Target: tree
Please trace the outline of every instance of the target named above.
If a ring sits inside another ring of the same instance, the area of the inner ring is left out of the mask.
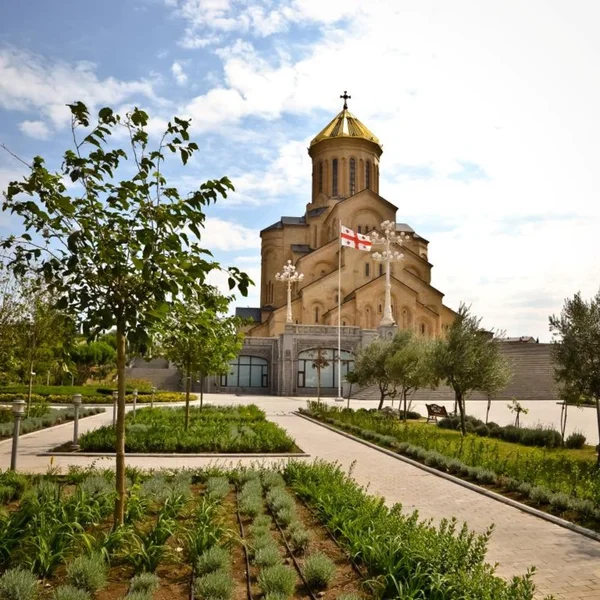
[[[405,421],[408,413],[408,397],[413,394],[419,389],[432,383],[433,376],[431,368],[430,344],[422,338],[417,338],[412,330],[401,330],[393,339],[393,353],[387,358],[386,370],[400,396],[399,412],[403,414]]]
[[[380,339],[376,339],[358,353],[356,358],[354,372],[356,373],[357,383],[362,386],[378,385],[380,395],[378,410],[382,409],[384,401],[386,397],[395,397],[396,391],[395,385],[387,366],[387,360],[394,353],[394,349],[392,341]]]
[[[566,299],[560,316],[551,316],[549,320],[550,329],[554,337],[552,351],[555,364],[555,380],[568,391],[568,395],[593,399],[595,403],[598,429],[600,434],[600,291],[589,301],[585,301],[578,292],[572,299]],[[598,451],[597,463],[600,468],[600,445]]]
[[[175,364],[185,373],[186,387],[185,430],[188,430],[191,383],[193,373],[199,373],[203,384],[205,375],[224,374],[229,370],[229,362],[237,356],[243,344],[243,335],[240,331],[243,319],[224,315],[232,298],[219,294],[216,288],[208,287],[203,291],[201,301],[178,303],[173,305],[157,333],[157,353],[162,355]]]
[[[456,404],[460,411],[462,433],[466,436],[466,409],[465,402],[468,394],[475,390],[485,391],[491,389],[492,373],[497,371],[496,385],[500,383],[500,373],[507,375],[509,371],[505,358],[500,354],[498,341],[489,337],[480,327],[481,319],[471,314],[469,307],[461,303],[456,317],[449,329],[445,338],[436,340],[432,353],[432,368],[434,377],[443,381],[454,390]],[[502,387],[509,383],[507,378]]]
[[[359,379],[357,374],[355,370],[348,372],[345,377],[347,382],[350,384],[349,386],[347,402],[347,408],[351,407],[350,406],[350,401],[352,389],[352,385],[359,383]]]
[[[330,363],[328,358],[327,351],[322,347],[316,348],[316,352],[317,353],[313,352],[312,359],[312,368],[316,369],[317,377],[317,403],[320,404],[321,382],[321,377],[322,369],[326,369]]]
[[[108,368],[113,367],[116,363],[116,350],[112,345],[105,341],[99,340],[88,342],[83,340],[71,349],[70,357],[76,369],[77,373],[76,381],[77,385],[85,384],[86,381],[96,373],[101,376],[105,374]]]
[[[510,404],[506,405],[511,413],[515,414],[515,421],[514,426],[518,428],[520,427],[520,418],[521,414],[528,414],[529,410],[523,407],[517,399],[513,398]]]
[[[485,373],[483,373],[484,376],[483,381],[479,390],[487,395],[487,402],[485,423],[487,424],[489,419],[489,414],[491,407],[492,398],[507,386],[512,378],[513,373],[511,368],[506,360],[492,361]],[[501,339],[501,336],[496,336],[497,339]]]
[[[77,316],[82,323],[84,335],[91,337],[116,328],[118,397],[116,433],[116,479],[115,526],[123,524],[125,501],[125,386],[126,343],[139,344],[147,341],[151,327],[164,317],[174,299],[194,299],[204,289],[207,273],[220,267],[199,243],[205,207],[234,188],[227,178],[206,182],[184,198],[175,187],[169,187],[162,171],[167,151],[178,154],[184,166],[199,146],[189,140],[190,121],[175,117],[168,125],[155,150],[149,150],[148,115],[137,108],[121,117],[108,108],[101,108],[93,125],[86,105],[79,102],[70,105],[73,147],[65,152],[60,170],[51,173],[42,157],[35,157],[24,180],[10,182],[2,208],[21,217],[23,232],[4,239],[1,245],[10,255],[10,267],[17,276],[33,269],[43,277],[59,308]],[[246,295],[250,279],[233,266],[228,271],[229,288],[237,287]],[[117,129],[128,134],[129,157],[124,149],[110,146],[110,137]],[[126,172],[118,169],[128,161]]]

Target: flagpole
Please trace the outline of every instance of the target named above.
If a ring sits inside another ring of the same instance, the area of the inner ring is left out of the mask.
[[[341,382],[342,377],[341,366],[341,276],[342,258],[341,260],[342,252],[342,228],[341,219],[339,219],[339,238],[338,267],[338,396],[337,401],[343,401],[341,390],[342,385]]]

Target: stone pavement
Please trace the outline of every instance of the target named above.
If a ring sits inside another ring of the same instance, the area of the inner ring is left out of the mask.
[[[302,449],[313,457],[337,462],[346,470],[355,461],[353,476],[360,484],[369,485],[370,493],[382,495],[389,504],[399,502],[408,510],[417,509],[422,517],[436,519],[456,517],[460,522],[465,521],[476,531],[484,531],[492,522],[496,526],[489,547],[488,560],[499,563],[498,573],[505,577],[524,573],[532,564],[538,568],[535,578],[541,597],[549,592],[561,600],[600,600],[600,543],[474,492],[291,414],[305,403],[297,398],[249,397],[210,397],[212,403],[229,404],[254,402],[265,409],[270,419],[287,429]],[[35,455],[69,439],[72,434],[72,425],[66,425],[24,436],[20,441],[19,470],[43,472],[48,468],[49,458]],[[238,464],[239,460],[200,458],[160,458],[150,459],[127,457],[128,464],[155,468],[198,467],[210,464]],[[57,457],[53,464],[63,466],[70,464],[88,465],[94,462],[101,468],[114,465],[114,459],[96,459],[81,457]],[[85,419],[79,424],[82,432],[112,421],[112,413],[110,409],[104,414]],[[10,441],[0,442],[0,469],[8,468],[10,457]],[[278,462],[282,459],[265,459],[263,463]],[[245,464],[253,461],[243,458]]]

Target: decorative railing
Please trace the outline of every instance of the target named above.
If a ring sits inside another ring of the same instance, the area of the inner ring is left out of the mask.
[[[328,335],[338,335],[338,326],[316,325],[307,325],[289,324],[285,326],[285,333],[292,333],[298,335],[304,334],[307,335],[323,334]],[[353,336],[360,337],[362,328],[354,326],[341,326],[341,336]]]

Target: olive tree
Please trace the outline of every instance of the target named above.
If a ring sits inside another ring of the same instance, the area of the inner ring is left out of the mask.
[[[77,316],[89,337],[116,328],[118,395],[116,434],[116,480],[115,525],[123,524],[125,497],[125,375],[127,341],[134,346],[145,341],[152,326],[164,317],[174,299],[197,298],[204,288],[207,274],[219,266],[199,243],[207,206],[234,188],[227,178],[208,181],[185,197],[168,184],[162,169],[169,152],[176,155],[184,165],[199,146],[189,136],[190,121],[175,117],[155,146],[150,147],[147,113],[136,108],[122,117],[106,106],[93,121],[85,104],[78,102],[70,105],[73,146],[64,153],[61,169],[53,173],[40,156],[35,157],[24,180],[10,182],[2,208],[20,217],[22,231],[3,240],[1,245],[10,256],[10,267],[19,276],[32,269],[42,275],[50,291],[57,300],[56,306]],[[237,286],[244,295],[247,291],[248,277],[235,268],[229,268],[229,288]],[[110,145],[111,135],[117,131],[126,133],[128,150]]]
[[[378,387],[380,395],[378,410],[382,409],[384,401],[388,397],[394,398],[396,394],[396,389],[394,380],[388,368],[388,359],[392,356],[394,349],[392,341],[378,338],[360,351],[356,357],[354,369],[354,378],[356,383],[361,386],[370,386],[375,385]]]
[[[457,314],[445,337],[435,341],[432,353],[432,369],[434,377],[444,382],[453,389],[461,420],[461,432],[466,436],[466,399],[473,390],[485,391],[505,387],[509,380],[510,373],[506,360],[500,353],[498,341],[488,336],[480,327],[481,319],[471,314],[469,307],[461,303]]]
[[[555,337],[552,352],[555,363],[555,378],[568,397],[589,398],[595,402],[598,429],[600,434],[600,290],[595,297],[586,302],[578,292],[572,299],[566,299],[560,316],[551,316],[549,320],[550,330]],[[600,468],[600,445],[598,451],[597,463]]]

